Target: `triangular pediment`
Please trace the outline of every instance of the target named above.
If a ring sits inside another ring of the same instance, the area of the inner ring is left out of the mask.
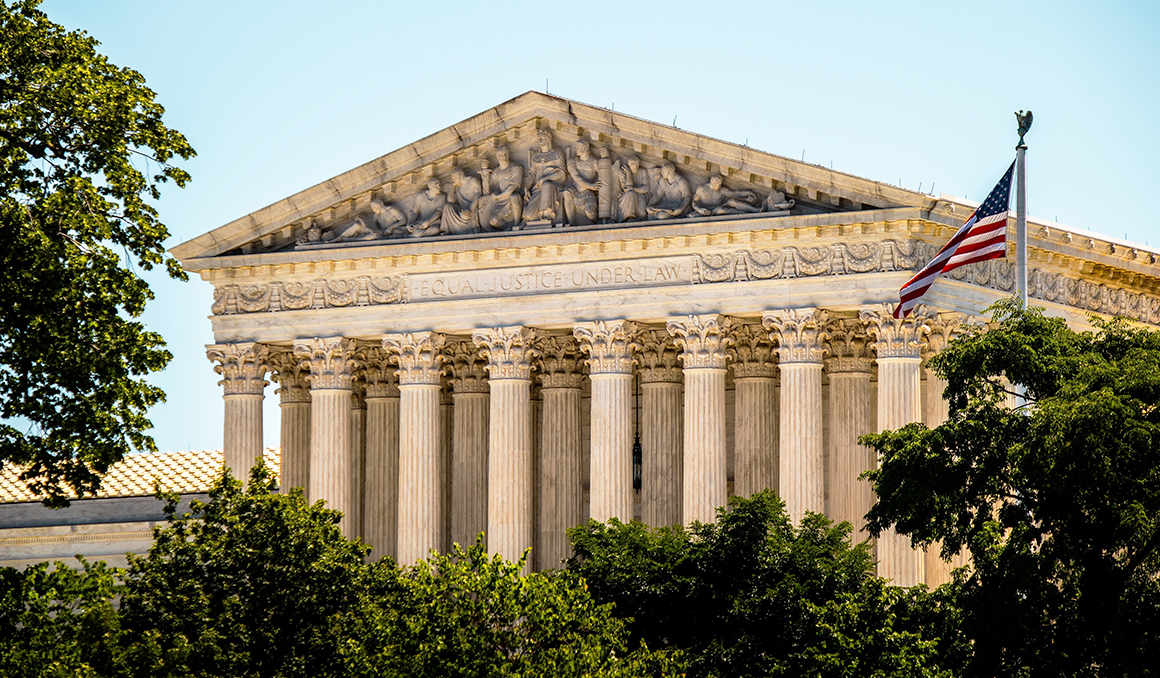
[[[527,93],[171,249],[184,263],[243,254],[355,247],[393,242],[484,237],[499,232],[573,226],[597,228],[647,221],[745,219],[903,207],[933,208],[933,197],[593,106],[536,92]]]

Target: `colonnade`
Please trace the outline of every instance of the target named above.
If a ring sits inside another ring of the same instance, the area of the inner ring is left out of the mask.
[[[712,521],[729,494],[728,457],[733,452],[733,493],[748,496],[764,488],[776,488],[795,524],[809,510],[861,527],[874,498],[869,484],[857,477],[877,464],[873,452],[857,444],[858,435],[923,420],[934,426],[947,416],[938,379],[928,374],[926,398],[920,388],[924,355],[940,349],[964,321],[961,314],[937,314],[923,309],[906,319],[893,319],[888,305],[849,313],[814,308],[776,309],[746,320],[712,314],[669,318],[663,328],[622,319],[578,322],[569,333],[522,327],[478,328],[468,334],[429,332],[387,334],[372,342],[340,337],[298,338],[288,347],[243,342],[206,347],[223,379],[225,406],[225,464],[242,477],[262,452],[261,402],[267,373],[279,383],[282,419],[282,487],[303,486],[310,501],[321,499],[344,514],[341,529],[407,565],[455,543],[469,545],[483,531],[488,549],[514,561],[532,546],[537,568],[556,568],[570,553],[566,530],[588,519],[632,521],[638,499],[641,520],[652,526]],[[891,532],[876,541],[880,573],[903,585],[944,580],[950,567]],[[643,449],[639,496],[634,492],[632,452],[637,424]],[[583,443],[585,386],[590,392],[586,475]],[[732,451],[726,443],[732,413]],[[731,376],[733,408],[726,408]]]

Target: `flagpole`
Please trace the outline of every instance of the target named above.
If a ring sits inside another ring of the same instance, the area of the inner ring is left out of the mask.
[[[1016,148],[1017,153],[1016,164],[1017,187],[1016,192],[1016,276],[1015,285],[1023,306],[1027,307],[1028,297],[1028,259],[1026,197],[1026,162],[1025,157],[1027,146],[1024,141],[1024,136],[1031,127],[1032,115],[1030,110],[1025,114],[1021,111],[1016,113],[1019,124],[1019,142]]]

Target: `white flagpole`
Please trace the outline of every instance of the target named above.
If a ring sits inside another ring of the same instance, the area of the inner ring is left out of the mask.
[[[1024,141],[1024,136],[1031,126],[1032,115],[1029,110],[1025,115],[1021,111],[1016,113],[1019,124],[1019,142],[1016,148],[1017,152],[1016,167],[1017,180],[1016,199],[1016,274],[1015,287],[1025,308],[1028,302],[1028,255],[1026,199],[1026,172],[1025,157],[1027,146]]]

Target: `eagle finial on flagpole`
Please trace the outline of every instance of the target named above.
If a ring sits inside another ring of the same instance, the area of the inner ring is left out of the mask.
[[[1015,112],[1018,123],[1019,144],[1016,148],[1024,146],[1024,136],[1030,129],[1032,125],[1033,119],[1032,111],[1029,110],[1025,112],[1021,111]]]

